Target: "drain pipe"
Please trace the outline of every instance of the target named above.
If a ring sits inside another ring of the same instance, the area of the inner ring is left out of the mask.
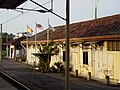
[[[23,48],[27,51],[27,50],[23,44],[21,43],[20,43]]]

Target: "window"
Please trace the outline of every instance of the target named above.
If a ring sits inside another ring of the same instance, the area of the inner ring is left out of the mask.
[[[83,52],[83,64],[88,64],[88,52]]]
[[[120,41],[108,41],[107,46],[107,50],[110,51],[120,51]]]
[[[66,51],[63,51],[63,61],[65,61],[66,57]]]

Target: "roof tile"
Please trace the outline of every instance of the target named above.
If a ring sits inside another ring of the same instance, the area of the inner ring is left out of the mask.
[[[101,18],[87,21],[74,23],[72,24],[70,24],[70,38],[79,38],[86,37],[99,36],[114,35],[119,35],[120,33],[120,14],[116,15],[115,15]],[[54,33],[51,29],[50,32],[50,39],[54,40],[57,39],[64,39],[66,35],[65,32],[66,34],[66,25],[64,25],[60,26],[54,27],[55,29]],[[43,31],[37,34],[37,39],[38,41],[42,40],[46,40],[47,36],[46,31],[47,30]],[[34,36],[29,39],[30,41],[34,41]]]

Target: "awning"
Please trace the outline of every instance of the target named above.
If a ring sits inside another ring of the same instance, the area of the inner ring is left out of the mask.
[[[0,8],[7,9],[14,9],[18,6],[25,2],[26,1],[28,0],[0,0]]]

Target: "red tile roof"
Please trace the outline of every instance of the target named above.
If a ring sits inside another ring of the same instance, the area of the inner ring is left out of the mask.
[[[94,37],[102,36],[113,35],[120,35],[120,14],[116,15],[100,18],[95,20],[91,20],[87,21],[74,23],[70,25],[70,38],[79,38]],[[54,40],[59,39],[65,39],[66,33],[65,35],[66,31],[65,31],[66,29],[66,25],[64,25],[60,26],[54,27],[55,29],[54,33],[51,29],[50,32],[50,39]],[[37,34],[37,41],[46,40],[47,36],[46,38],[47,33],[46,35],[46,30]],[[34,41],[34,36],[29,39],[30,41]]]

